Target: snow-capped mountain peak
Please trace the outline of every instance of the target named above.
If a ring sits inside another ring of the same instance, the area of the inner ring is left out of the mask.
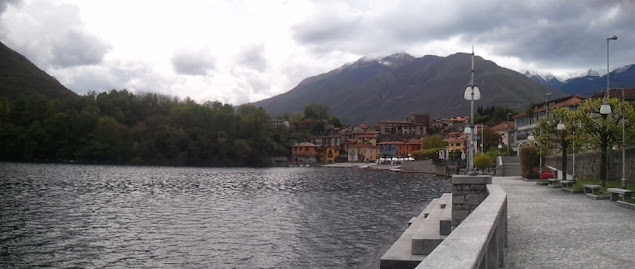
[[[613,71],[612,73],[621,73],[625,72],[634,67],[635,67],[635,65],[631,64],[632,65],[626,65],[619,68]]]
[[[533,70],[525,70],[524,75],[535,80],[549,81],[556,80],[561,82],[564,81],[560,78],[556,76],[551,73],[543,73]]]

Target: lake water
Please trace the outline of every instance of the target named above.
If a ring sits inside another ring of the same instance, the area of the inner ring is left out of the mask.
[[[378,268],[379,259],[405,229],[409,219],[420,212],[430,200],[452,190],[449,180],[423,174],[400,174],[386,171],[346,168],[193,168],[72,165],[45,165],[0,163],[0,268],[56,267],[112,268]]]

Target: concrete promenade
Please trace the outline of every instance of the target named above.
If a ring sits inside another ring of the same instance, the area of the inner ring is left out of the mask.
[[[533,182],[527,182],[519,177],[493,177],[493,184],[498,184],[507,192],[508,202],[509,238],[506,259],[508,268],[633,268],[635,264],[635,211],[617,206],[613,201],[588,199],[582,194],[570,194],[555,188],[537,185]]]

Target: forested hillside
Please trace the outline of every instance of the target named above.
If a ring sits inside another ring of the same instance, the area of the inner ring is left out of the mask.
[[[288,155],[290,146],[307,135],[300,132],[295,132],[285,127],[273,129],[270,116],[263,110],[250,105],[237,107],[217,102],[197,103],[189,99],[181,100],[177,98],[150,93],[135,95],[125,90],[58,99],[46,98],[40,95],[19,96],[12,99],[0,96],[0,161],[31,161],[161,165],[226,166],[260,166],[270,164],[270,156]]]
[[[53,98],[64,98],[77,95],[65,87],[61,84],[53,77],[49,75],[30,62],[27,58],[11,49],[0,41],[0,96],[11,98],[17,96],[25,96],[33,94],[39,94],[46,97]]]

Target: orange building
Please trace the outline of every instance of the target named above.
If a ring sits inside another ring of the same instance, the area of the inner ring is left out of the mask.
[[[401,142],[397,144],[398,148],[398,155],[402,157],[410,156],[412,152],[416,151],[421,149],[421,140],[419,139],[410,139],[412,140],[401,141]]]
[[[301,142],[303,143],[296,144],[292,146],[292,159],[294,162],[305,163],[316,163],[319,155],[318,150],[317,152],[318,147],[311,143],[305,142]]]

